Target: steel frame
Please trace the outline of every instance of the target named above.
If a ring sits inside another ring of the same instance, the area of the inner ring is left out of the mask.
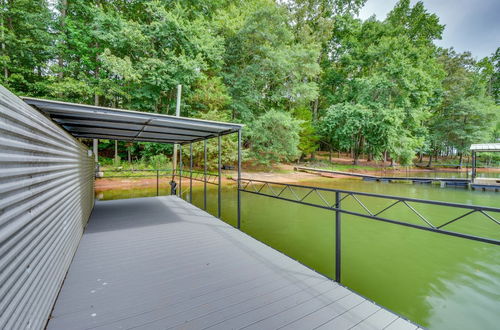
[[[486,212],[500,214],[500,208],[489,207],[434,201],[403,197],[385,195],[351,191],[300,185],[280,183],[268,181],[249,179],[242,179],[243,186],[238,190],[244,192],[279,199],[310,206],[335,211],[337,212],[404,226],[437,233],[496,245],[500,245],[500,241],[492,238],[478,236],[442,229],[473,213],[480,213],[497,225],[500,225],[500,221]],[[464,214],[449,220],[439,226],[435,225],[428,219],[420,213],[409,203],[415,203],[436,205],[464,209]],[[420,225],[382,217],[379,215],[399,204],[404,205],[422,221]],[[377,212],[373,212],[357,197],[365,196],[395,201],[388,206]],[[340,203],[350,196],[366,213],[354,212],[342,208]],[[339,195],[335,202],[332,206],[321,193],[331,192]],[[312,194],[315,194],[321,200],[321,204],[304,201]],[[301,197],[291,188],[299,188],[305,191],[305,195]],[[293,198],[283,196],[284,191],[291,191]],[[266,192],[262,191],[267,188]]]

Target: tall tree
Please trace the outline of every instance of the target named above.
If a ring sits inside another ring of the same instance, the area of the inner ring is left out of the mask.
[[[257,6],[253,4],[240,7],[231,7],[222,17],[232,16],[239,18],[236,27],[226,25],[234,23],[234,19],[222,22],[220,29],[226,34],[226,43],[225,68],[223,72],[224,82],[228,86],[233,102],[232,106],[234,113],[244,121],[250,121],[255,117],[269,109],[292,110],[317,98],[317,86],[313,79],[319,72],[319,67],[315,60],[318,55],[318,49],[314,45],[301,43],[295,39],[290,27],[287,11],[269,0],[259,0]]]
[[[49,60],[53,58],[53,48],[54,40],[50,30],[53,20],[48,1],[42,0],[2,0],[0,9],[1,21],[0,31],[1,43],[1,52],[0,61],[2,68],[1,83],[17,93],[39,96],[46,93],[46,74]]]
[[[429,124],[431,133],[430,137],[435,151],[447,147],[451,147],[457,150],[460,156],[460,166],[462,163],[463,154],[467,152],[471,143],[486,142],[492,135],[496,121],[495,114],[498,110],[488,92],[488,82],[481,73],[480,67],[468,52],[464,53],[458,53],[451,49],[442,51],[440,61],[446,72],[446,77],[442,80],[443,94],[441,103],[436,107]]]
[[[440,36],[443,27],[437,21],[435,15],[427,13],[420,2],[411,8],[409,1],[404,0],[399,2],[383,23],[372,18],[364,22],[347,16],[339,19],[335,27],[335,33],[331,43],[331,62],[325,73],[323,91],[329,102],[342,104],[349,103],[357,105],[357,109],[367,109],[373,113],[367,117],[372,121],[371,129],[363,132],[362,143],[354,144],[355,156],[361,146],[367,151],[377,157],[386,151],[401,162],[408,163],[410,154],[423,144],[423,125],[438,94],[443,73],[435,57],[436,48],[431,41]],[[400,138],[394,140],[395,135]],[[407,142],[401,144],[402,139]]]

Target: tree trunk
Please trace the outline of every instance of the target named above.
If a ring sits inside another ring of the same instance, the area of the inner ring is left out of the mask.
[[[429,157],[429,163],[428,161],[427,167],[431,167],[432,165],[432,156],[433,158],[432,152],[430,152]]]
[[[316,98],[313,105],[313,122],[316,122],[318,117],[317,111],[318,113],[319,100],[320,99]]]
[[[4,22],[4,15],[1,15],[1,25],[2,31],[1,35],[2,41],[1,47],[2,51],[2,54],[5,58],[6,54],[5,55],[6,46],[4,40],[5,39]],[[4,68],[4,75],[5,81],[8,77],[8,73],[7,62],[5,59],[3,64]]]
[[[68,6],[67,0],[61,0],[61,15],[60,28],[62,33],[64,33],[65,22],[67,11],[67,4]],[[61,81],[63,77],[63,73],[62,69],[64,65],[64,61],[63,57],[62,52],[59,54],[58,61],[59,68],[58,77]]]
[[[332,149],[330,146],[329,151],[329,162],[332,163]]]
[[[419,164],[422,163],[423,159],[423,152],[421,151],[420,150],[418,162]]]
[[[460,152],[459,155],[459,166],[460,170],[462,168],[463,152]]]

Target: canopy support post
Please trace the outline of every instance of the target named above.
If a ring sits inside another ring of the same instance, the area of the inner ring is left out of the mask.
[[[183,169],[182,154],[182,144],[180,144],[179,147],[179,196],[182,200],[182,173]]]
[[[204,143],[204,205],[204,210],[207,210],[207,141],[205,138]]]
[[[193,162],[193,152],[192,141],[190,144],[190,185],[189,196],[189,200],[192,204],[192,195],[193,197],[192,190],[192,180]]]
[[[476,156],[476,152],[474,151],[472,151],[472,170],[471,177],[471,181],[473,184],[476,177],[476,160],[477,162]]]
[[[221,218],[221,166],[222,168],[221,159],[221,137],[219,134],[218,139],[218,206],[217,217],[220,218]]]
[[[239,129],[238,132],[238,149],[237,180],[237,228],[240,229],[241,227],[241,159],[241,142],[242,138],[241,133],[241,129]]]

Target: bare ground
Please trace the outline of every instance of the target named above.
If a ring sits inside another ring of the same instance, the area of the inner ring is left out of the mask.
[[[281,164],[270,168],[260,168],[256,167],[250,168],[250,172],[245,172],[241,175],[244,178],[282,183],[300,183],[298,182],[317,179],[319,176],[333,178],[347,178],[343,175],[323,173],[314,174],[310,173],[294,171],[293,169],[295,165],[287,164]],[[150,178],[104,178],[96,179],[95,184],[95,189],[97,192],[115,189],[125,189],[141,187],[145,188],[156,186],[156,177]],[[224,184],[233,183],[237,175],[236,171],[223,171],[222,180]],[[382,170],[356,169],[345,170],[344,171],[374,175],[381,175]],[[451,169],[433,169],[433,170],[418,168],[412,168],[407,172],[424,172],[435,171],[449,172]],[[386,171],[393,173],[407,173],[406,169],[402,168],[387,168]],[[478,172],[500,173],[500,169],[478,169]],[[162,187],[165,183],[170,181],[170,177],[161,177]],[[197,181],[193,181],[194,186],[203,184],[203,182]],[[468,169],[464,168],[460,171],[464,172]],[[186,183],[189,179],[183,177]],[[452,171],[459,171],[457,168]]]

